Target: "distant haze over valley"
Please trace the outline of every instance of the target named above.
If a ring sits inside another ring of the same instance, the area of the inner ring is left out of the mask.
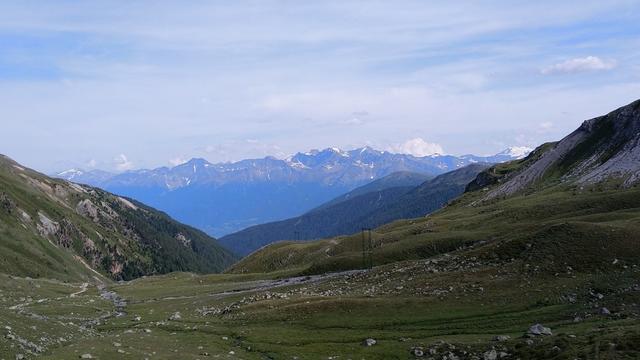
[[[237,162],[213,164],[203,159],[195,158],[173,167],[162,167],[154,169],[131,170],[118,173],[96,170],[71,169],[59,172],[55,176],[71,181],[100,187],[121,195],[128,196],[164,211],[178,220],[201,229],[214,236],[222,236],[258,224],[300,215],[336,197],[368,183],[398,171],[405,171],[435,176],[475,163],[496,163],[524,157],[531,149],[524,147],[513,147],[491,156],[464,155],[460,156],[436,154],[419,157],[411,155],[381,151],[368,147],[359,148],[347,151],[333,147],[324,149],[301,152],[283,159],[272,157],[242,160]]]

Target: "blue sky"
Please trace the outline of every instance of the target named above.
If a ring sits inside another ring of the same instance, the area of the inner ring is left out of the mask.
[[[423,154],[432,152],[490,154],[509,146],[531,146],[560,138],[586,120],[640,98],[640,1],[321,1],[263,1],[25,1],[0,3],[0,152],[37,169],[49,172],[74,167],[120,170],[175,164],[192,157],[203,157],[213,162],[271,155],[283,157],[298,151],[333,146],[352,148],[368,145],[385,150]]]

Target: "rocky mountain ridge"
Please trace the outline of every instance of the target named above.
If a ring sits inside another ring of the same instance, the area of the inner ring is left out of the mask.
[[[574,184],[580,187],[591,186],[599,184],[627,188],[640,183],[640,99],[605,115],[585,121],[579,128],[558,142],[543,145],[534,151],[518,170],[509,174],[505,179],[501,179],[502,184],[489,192],[486,197],[487,200],[512,195],[532,187],[559,183]]]
[[[235,182],[253,182],[268,181],[285,183],[319,181],[327,185],[355,183],[381,178],[394,172],[405,171],[436,175],[475,163],[496,163],[525,157],[531,149],[524,147],[513,147],[491,156],[463,155],[459,156],[435,154],[422,157],[379,151],[369,147],[346,151],[335,148],[298,153],[285,159],[270,157],[259,159],[250,159],[228,163],[211,163],[201,158],[195,158],[174,167],[161,167],[153,169],[132,170],[121,173],[111,173],[100,170],[69,169],[55,174],[56,177],[79,183],[105,187],[131,185],[158,186],[170,191],[189,186],[200,185],[220,186]]]

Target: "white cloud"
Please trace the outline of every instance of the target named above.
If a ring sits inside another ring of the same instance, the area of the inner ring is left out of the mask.
[[[541,73],[545,75],[560,74],[569,74],[582,72],[610,70],[616,67],[617,63],[615,60],[607,60],[594,56],[586,56],[588,57],[570,59],[547,67],[541,70]]]
[[[365,123],[365,118],[370,114],[366,111],[357,111],[352,113],[350,117],[342,121],[346,125],[361,125]]]
[[[87,161],[86,165],[91,168],[95,168],[97,165],[97,161],[94,159],[89,159],[91,160]]]
[[[185,163],[189,160],[181,156],[179,156],[168,160],[169,164],[174,167]]]
[[[539,124],[540,129],[547,130],[552,128],[553,127],[553,123],[549,121],[546,121]]]
[[[361,125],[365,122],[360,118],[354,117],[347,119],[342,122],[346,125]]]
[[[556,130],[553,122],[549,121],[544,121],[540,123],[539,122],[537,129],[534,130],[539,134],[545,134],[550,133]]]
[[[526,146],[512,146],[506,150],[506,154],[519,159],[526,157],[530,152],[534,150],[533,148]]]
[[[120,154],[113,159],[115,166],[118,171],[124,171],[133,169],[134,165],[132,161],[128,160],[127,156],[124,154]]]
[[[230,140],[223,142],[204,146],[200,150],[204,157],[213,162],[231,162],[245,159],[260,158],[268,156],[273,156],[277,158],[284,158],[286,154],[279,145],[272,143],[263,141],[259,139],[248,138],[240,140]]]
[[[414,138],[407,141],[401,144],[397,144],[392,146],[388,148],[388,151],[396,153],[400,153],[414,155],[412,156],[422,157],[435,154],[445,154],[442,146],[436,143],[431,143],[427,142],[421,138]]]

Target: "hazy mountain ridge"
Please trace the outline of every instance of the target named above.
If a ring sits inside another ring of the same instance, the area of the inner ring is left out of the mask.
[[[482,163],[470,165],[438,176],[420,183],[416,181],[421,178],[419,174],[395,173],[346,194],[300,216],[280,221],[257,225],[218,239],[222,244],[240,255],[245,255],[273,242],[285,240],[308,240],[352,234],[364,228],[377,227],[395,220],[423,216],[444,206],[447,202],[463,193],[467,184],[479,173],[491,165]]]
[[[75,169],[55,175],[71,181],[99,187],[118,194],[134,198],[166,212],[178,220],[199,228],[211,234],[220,235],[231,233],[253,225],[297,216],[354,189],[395,172],[405,171],[434,176],[471,164],[481,162],[498,162],[511,160],[522,153],[508,149],[494,156],[483,156],[466,155],[457,157],[450,155],[434,155],[422,157],[384,152],[367,147],[348,151],[332,148],[299,153],[282,160],[272,157],[244,160],[232,163],[212,164],[203,159],[194,159],[172,168],[162,167],[151,170],[137,170],[116,174],[108,174],[98,170],[86,171]]]
[[[175,190],[182,187],[197,185],[215,185],[220,186],[228,183],[269,181],[278,182],[299,182],[320,181],[327,185],[366,182],[400,171],[416,172],[426,174],[439,174],[477,162],[494,163],[516,159],[526,154],[528,148],[520,147],[509,148],[495,155],[489,156],[464,155],[458,156],[437,154],[419,157],[407,154],[397,154],[365,147],[349,151],[334,148],[298,153],[283,160],[272,157],[242,160],[237,162],[214,164],[200,158],[195,158],[174,167],[161,167],[153,169],[132,170],[121,173],[111,173],[100,170],[90,170],[72,169],[60,172],[55,175],[66,180],[98,186],[108,187],[132,185],[154,187],[163,187],[167,190]]]
[[[407,188],[411,189],[419,185],[432,178],[432,176],[423,174],[404,171],[393,173],[365,185],[359,187],[349,192],[323,204],[309,211],[309,213],[318,211],[323,209],[354,198],[358,196],[374,192],[380,192],[387,189],[398,188]]]

